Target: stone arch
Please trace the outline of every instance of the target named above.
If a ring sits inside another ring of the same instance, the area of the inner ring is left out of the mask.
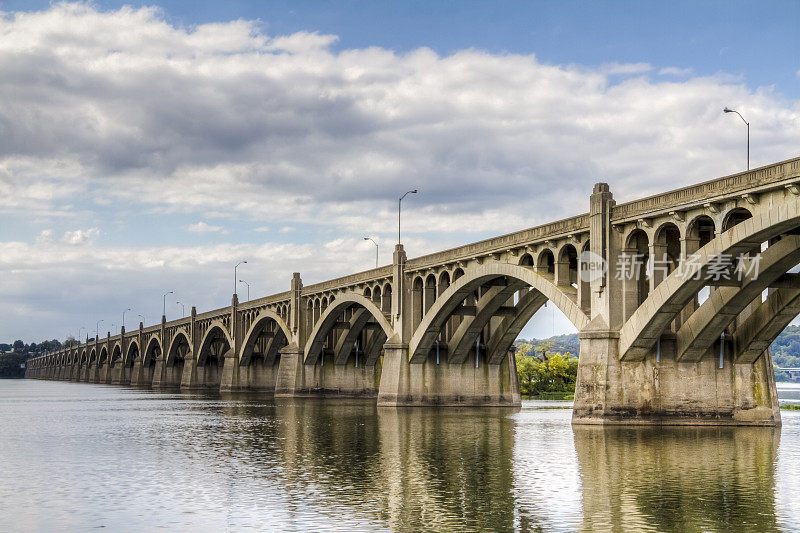
[[[752,213],[748,209],[741,207],[735,207],[727,212],[723,218],[722,227],[723,232],[728,230],[746,220],[752,218]]]
[[[118,342],[114,344],[110,361],[110,366],[113,367],[119,362],[122,362],[122,349],[121,344]]]
[[[555,256],[553,252],[550,248],[545,248],[538,254],[536,262],[536,271],[540,274],[554,276],[555,274]]]
[[[688,319],[684,325],[678,330],[676,340],[676,359],[684,361],[698,361],[727,328],[768,286],[800,261],[800,235],[786,235],[763,253],[759,261],[760,265],[758,275],[754,277],[743,277],[740,287],[718,287],[713,299],[706,300]]]
[[[423,299],[424,287],[424,281],[422,277],[418,275],[413,278],[411,289],[411,305],[412,327],[415,328],[421,322],[424,315],[424,303]]]
[[[437,279],[435,274],[431,273],[425,278],[423,305],[425,314],[428,311],[435,301],[437,297]]]
[[[260,338],[265,331],[270,322],[274,323],[277,327],[272,338],[267,341],[267,345],[263,346],[260,352],[266,361],[273,363],[275,362],[281,342],[287,345],[292,338],[290,330],[284,320],[278,315],[268,310],[265,310],[258,314],[255,320],[245,335],[239,357],[240,364],[245,365],[249,365]]]
[[[625,238],[624,256],[625,266],[628,270],[624,271],[623,279],[624,305],[624,314],[626,318],[630,317],[635,311],[646,299],[650,291],[650,279],[648,265],[650,261],[649,252],[649,236],[645,231],[639,228],[635,228]]]
[[[497,278],[506,278],[520,282],[522,286],[527,285],[555,304],[579,331],[589,323],[589,318],[564,291],[555,286],[553,282],[522,266],[503,263],[487,263],[476,268],[452,283],[432,307],[412,336],[409,346],[409,355],[411,362],[420,362],[424,361],[446,322],[451,316],[456,307],[469,295],[473,294],[480,286]]]
[[[190,355],[192,346],[188,335],[182,330],[178,330],[172,337],[165,358],[165,365],[168,366],[182,365],[186,358],[186,357]]]
[[[652,347],[666,327],[706,283],[704,275],[710,261],[721,254],[733,256],[751,251],[753,247],[800,226],[800,208],[796,199],[770,211],[768,216],[746,219],[732,227],[697,251],[697,262],[700,267],[700,276],[677,276],[675,271],[649,295],[645,305],[640,306],[625,323],[620,331],[619,352],[620,359],[641,360]]]
[[[133,364],[140,356],[139,342],[135,339],[131,339],[127,348],[125,356],[125,362],[126,366],[132,366]]]
[[[87,350],[85,348],[80,352],[80,357],[79,364],[82,366],[86,363],[88,362]]]
[[[371,289],[369,286],[364,289],[364,296],[369,299],[373,298],[372,297],[372,294]]]
[[[391,314],[392,298],[392,285],[390,282],[386,282],[383,287],[382,296],[381,309],[384,314]]]
[[[362,296],[355,293],[349,293],[336,300],[336,303],[330,306],[317,322],[310,334],[304,350],[305,364],[315,364],[319,356],[326,338],[339,318],[339,312],[354,306],[361,306],[373,318],[388,339],[395,335],[391,323],[387,320],[380,309],[371,301]]]
[[[800,313],[800,289],[778,288],[767,297],[742,324],[738,325],[734,334],[733,344],[735,351],[734,355],[736,363],[753,363],[767,350],[777,337]]]
[[[100,353],[97,366],[100,368],[107,362],[108,358],[108,351],[107,346],[103,345],[100,351]]]
[[[707,244],[716,237],[716,224],[713,218],[705,214],[699,214],[688,222],[685,237],[687,241],[687,248],[686,253],[689,254],[693,253]]]
[[[533,256],[529,253],[524,253],[520,258],[518,264],[521,266],[531,267],[531,269],[534,265],[534,263]]]
[[[577,286],[579,269],[578,262],[578,253],[574,244],[570,243],[563,244],[558,252],[558,259],[556,263],[556,284],[564,286]]]
[[[218,365],[222,364],[225,353],[233,347],[233,342],[223,324],[219,321],[213,321],[208,328],[200,343],[200,348],[197,357],[197,361],[198,367],[210,362],[210,359],[215,359]]]
[[[160,340],[155,334],[147,343],[142,362],[143,366],[147,367],[151,367],[155,366],[156,359],[161,356],[163,351]]]
[[[374,289],[373,293],[372,298],[369,298],[379,307],[383,306],[382,305],[382,291],[380,285],[377,285]]]

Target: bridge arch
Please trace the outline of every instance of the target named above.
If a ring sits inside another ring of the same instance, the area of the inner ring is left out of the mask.
[[[619,358],[629,360],[641,360],[657,341],[666,327],[697,294],[706,284],[705,275],[710,263],[722,254],[734,257],[741,253],[748,253],[762,243],[800,226],[800,207],[797,200],[786,203],[775,209],[769,209],[760,216],[747,218],[742,212],[742,219],[697,251],[700,276],[683,276],[677,271],[669,275],[630,316],[620,331]]]
[[[117,363],[122,361],[122,349],[120,343],[116,342],[113,347],[111,356],[109,364],[110,367],[115,367]]]
[[[724,216],[722,224],[722,232],[726,231],[738,224],[753,217],[751,211],[743,207],[735,207],[728,211]]]
[[[394,334],[393,328],[380,309],[370,300],[356,293],[348,293],[335,300],[320,317],[310,334],[304,350],[305,364],[315,364],[321,353],[325,341],[338,319],[341,312],[355,306],[363,308],[367,314],[367,318],[371,318],[375,321],[386,338],[391,338]],[[351,327],[348,335],[343,335],[344,339],[357,328]],[[339,349],[344,350],[344,345]]]
[[[169,347],[166,353],[165,364],[168,367],[179,365],[182,365],[186,358],[191,352],[191,345],[189,337],[183,330],[180,330],[175,332],[170,342]]]
[[[215,320],[210,324],[201,341],[199,351],[197,355],[197,365],[201,366],[211,362],[211,358],[215,360],[217,364],[221,364],[226,352],[234,346],[227,329],[221,321]]]
[[[409,346],[410,362],[424,362],[446,322],[465,298],[470,295],[481,286],[499,278],[507,278],[512,292],[528,286],[535,295],[527,298],[524,310],[520,307],[517,312],[522,314],[509,322],[518,325],[521,329],[545,301],[552,301],[579,331],[589,323],[589,318],[568,295],[547,278],[525,267],[504,263],[489,263],[477,267],[452,283],[432,307],[413,334]],[[463,332],[464,345],[471,343],[473,334],[480,324],[475,324],[471,332]],[[501,300],[510,296],[498,290],[496,297]],[[539,306],[531,305],[530,300],[534,300]],[[535,294],[541,294],[543,298],[536,299]],[[481,321],[488,320],[491,316],[482,317]],[[496,300],[491,306],[500,307]]]
[[[259,339],[271,324],[275,325],[275,329],[271,338],[267,340],[265,345],[260,347],[259,353],[264,357],[265,361],[274,362],[276,356],[280,348],[280,344],[288,344],[292,337],[289,328],[281,316],[269,310],[262,310],[257,316],[255,320],[245,335],[243,344],[239,356],[240,365],[249,365],[254,355],[254,350],[259,342]]]
[[[132,366],[136,360],[140,358],[140,353],[139,342],[135,339],[131,339],[128,345],[125,356],[125,362],[126,366]]]
[[[142,362],[143,367],[150,367],[155,366],[156,359],[161,356],[163,352],[160,340],[155,334],[148,342],[147,340],[146,348]]]

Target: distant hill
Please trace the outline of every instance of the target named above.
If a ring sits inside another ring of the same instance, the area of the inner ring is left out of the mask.
[[[771,346],[774,366],[788,368],[800,368],[800,326],[788,326],[776,339]],[[569,353],[575,357],[579,355],[580,343],[577,334],[567,334],[541,339],[518,339],[514,345],[526,343],[531,344],[536,352],[541,352],[540,346],[546,343],[552,343],[552,347],[547,352]],[[781,371],[776,371],[776,381],[800,381],[800,373],[789,373]]]

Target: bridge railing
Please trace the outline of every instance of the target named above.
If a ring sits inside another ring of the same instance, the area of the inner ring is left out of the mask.
[[[697,184],[617,205],[612,210],[612,221],[618,221],[637,218],[645,214],[694,203],[701,204],[715,198],[728,196],[745,191],[756,191],[782,185],[783,181],[796,179],[800,177],[800,158],[794,158],[782,162],[727,176],[710,180]]]

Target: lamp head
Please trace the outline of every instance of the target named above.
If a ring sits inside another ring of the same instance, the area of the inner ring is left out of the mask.
[[[418,191],[419,190],[415,189],[410,191],[412,194],[416,194]]]
[[[725,107],[723,111],[725,112],[723,113],[728,113],[735,112],[734,110],[730,109],[727,107]]]

